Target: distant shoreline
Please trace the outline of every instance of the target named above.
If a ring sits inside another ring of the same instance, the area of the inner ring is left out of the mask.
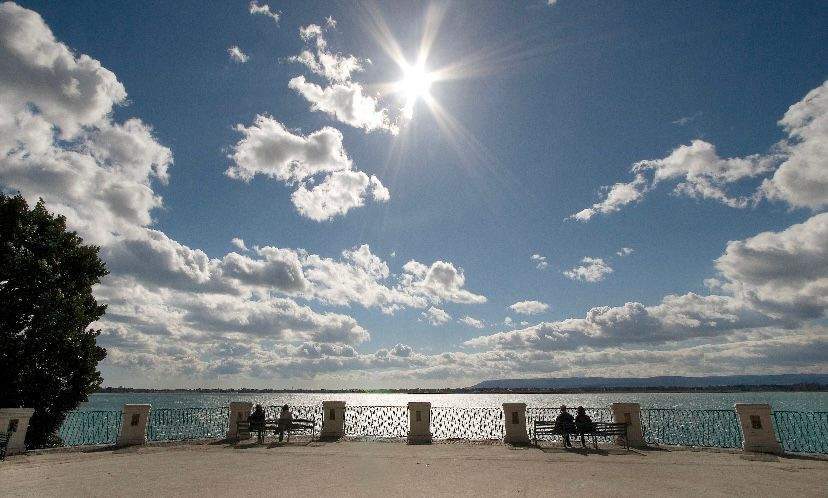
[[[491,389],[469,388],[435,389],[286,389],[260,389],[248,388],[226,389],[201,388],[193,389],[180,388],[174,389],[163,389],[116,387],[106,387],[99,389],[94,393],[115,394],[138,393],[155,393],[159,394],[172,393],[212,394],[267,394],[271,393],[320,394],[584,394],[607,393],[728,393],[751,392],[828,392],[828,384],[794,384],[792,385],[747,385],[688,387],[667,386],[663,387],[626,387],[592,388],[540,389]]]

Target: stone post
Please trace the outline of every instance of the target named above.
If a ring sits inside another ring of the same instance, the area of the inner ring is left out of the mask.
[[[345,436],[345,411],[346,403],[343,401],[323,401],[323,412],[322,429],[320,437],[326,439],[337,439]]]
[[[504,429],[505,427],[504,442],[510,444],[528,444],[529,440],[526,423],[526,403],[503,403]]]
[[[239,433],[238,430],[237,422],[242,421],[246,421],[253,408],[253,402],[230,402],[229,407],[228,428],[227,439],[247,439],[251,436],[249,432]]]
[[[629,445],[632,447],[646,447],[642,426],[640,406],[638,403],[612,403],[613,419],[615,423],[628,423],[628,429]]]
[[[123,407],[121,428],[117,442],[117,446],[142,445],[146,443],[146,432],[151,405],[147,404],[125,404]]]
[[[0,431],[12,433],[6,450],[7,454],[11,455],[25,452],[25,439],[30,418],[35,410],[31,408],[2,408],[0,411]]]
[[[782,450],[781,446],[776,436],[772,420],[771,406],[767,404],[744,404],[736,403],[735,408],[740,424],[744,439],[743,442],[743,451],[750,452],[781,454]]]
[[[430,416],[431,402],[408,402],[409,420],[409,424],[410,428],[407,439],[409,444],[429,444],[432,440],[432,434],[430,430]]]

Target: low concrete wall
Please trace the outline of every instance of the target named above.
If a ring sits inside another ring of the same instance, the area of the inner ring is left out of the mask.
[[[637,403],[613,403],[612,406],[613,419],[615,423],[628,423],[628,428],[629,446],[638,448],[646,447],[642,426],[640,405]]]
[[[146,444],[146,432],[151,405],[147,404],[127,404],[123,406],[121,430],[117,442],[118,446],[141,445]]]
[[[430,416],[431,402],[408,402],[409,420],[409,431],[407,440],[409,444],[427,444],[432,442],[432,434],[430,428]]]
[[[23,453],[26,451],[25,444],[25,439],[30,419],[35,409],[29,408],[2,408],[0,411],[0,431],[12,433],[6,451],[8,455]]]
[[[743,436],[743,450],[747,452],[754,452],[780,454],[783,452],[780,444],[777,439],[773,425],[772,418],[771,406],[767,404],[742,404],[736,403],[735,409],[740,422]]]
[[[526,423],[526,403],[503,403],[504,425],[504,442],[511,444],[529,444],[529,439]]]
[[[253,408],[253,402],[230,402],[229,407],[228,427],[227,438],[230,439],[246,439],[250,437],[250,433],[239,434],[238,431],[237,422],[242,421],[246,421]]]
[[[323,418],[321,436],[322,438],[333,439],[344,437],[345,433],[345,415],[346,403],[343,401],[323,401]]]

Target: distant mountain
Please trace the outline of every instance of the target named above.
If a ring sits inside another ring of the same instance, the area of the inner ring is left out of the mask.
[[[828,386],[828,374],[782,374],[780,375],[743,375],[692,377],[678,376],[664,376],[637,378],[580,377],[488,380],[474,385],[470,389],[519,389],[523,390],[536,389],[550,390],[555,389],[595,389],[606,388],[610,389],[629,388],[704,388],[724,386],[782,386],[808,384]]]

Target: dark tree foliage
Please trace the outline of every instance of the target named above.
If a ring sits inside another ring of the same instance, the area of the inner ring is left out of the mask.
[[[66,231],[65,217],[51,215],[40,200],[31,211],[22,196],[9,197],[0,193],[0,407],[29,407],[35,409],[26,438],[27,447],[40,447],[52,444],[57,440],[54,435],[68,412],[75,408],[100,386],[102,378],[96,366],[106,356],[106,350],[96,345],[96,338],[101,331],[89,329],[89,325],[104,314],[105,306],[98,304],[92,294],[92,288],[108,271],[98,256],[99,247],[84,244],[76,232]]]

